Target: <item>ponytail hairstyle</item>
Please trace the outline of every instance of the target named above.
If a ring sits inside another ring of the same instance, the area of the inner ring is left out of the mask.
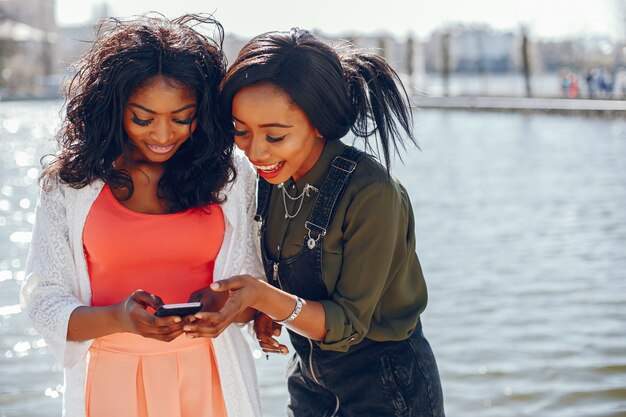
[[[411,143],[416,144],[412,129],[413,120],[408,96],[397,74],[383,58],[377,55],[351,52],[341,55],[332,47],[314,37],[309,31],[294,28],[287,32],[270,32],[256,36],[244,46],[228,71],[221,85],[222,103],[226,114],[232,113],[232,101],[237,92],[247,86],[263,83],[271,83],[282,89],[307,116],[310,122],[326,140],[337,140],[343,137],[350,131],[355,135],[364,139],[366,149],[373,150],[370,141],[372,135],[377,136],[376,153],[380,155],[381,148],[388,173],[390,169],[392,151],[399,154],[399,147],[405,148],[405,141],[400,133],[404,132]]]
[[[162,76],[174,86],[190,88],[196,99],[196,129],[165,164],[165,170],[158,187],[158,195],[167,201],[169,211],[174,212],[221,201],[219,191],[236,176],[232,160],[233,143],[230,134],[230,113],[223,114],[219,102],[219,86],[226,72],[226,60],[221,48],[224,34],[221,24],[209,15],[185,15],[171,20],[161,15],[155,14],[124,20],[109,18],[102,21],[91,49],[75,65],[76,73],[67,87],[65,116],[57,138],[60,151],[45,163],[41,179],[45,188],[53,182],[63,183],[75,188],[82,188],[100,179],[113,187],[128,190],[126,198],[131,198],[134,188],[129,172],[112,165],[130,143],[123,125],[123,112],[130,96],[156,76]]]

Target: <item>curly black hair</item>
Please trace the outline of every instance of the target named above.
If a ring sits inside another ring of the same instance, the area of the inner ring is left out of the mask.
[[[111,18],[103,20],[98,26],[96,39],[88,52],[74,65],[76,72],[65,90],[66,108],[64,120],[57,137],[59,152],[43,165],[42,182],[54,180],[79,189],[99,179],[113,187],[128,190],[127,199],[133,194],[133,182],[128,172],[114,167],[114,162],[122,154],[129,141],[123,125],[124,108],[132,93],[143,86],[154,76],[164,76],[179,85],[190,88],[197,97],[197,128],[190,137],[165,164],[165,171],[159,183],[158,193],[167,203],[169,212],[175,212],[220,201],[218,193],[236,175],[232,161],[233,143],[230,133],[230,121],[218,104],[218,88],[225,74],[227,64],[222,48],[224,29],[212,16],[189,14],[171,20],[161,15],[150,14],[126,20]],[[206,34],[209,27],[213,29],[213,35]]]

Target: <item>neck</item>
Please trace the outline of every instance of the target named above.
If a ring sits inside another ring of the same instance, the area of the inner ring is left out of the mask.
[[[326,140],[321,137],[315,137],[313,147],[309,156],[306,161],[302,165],[298,171],[292,175],[293,180],[297,181],[313,168],[319,159],[323,151],[326,141]]]

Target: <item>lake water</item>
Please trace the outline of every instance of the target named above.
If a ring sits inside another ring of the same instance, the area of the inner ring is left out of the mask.
[[[417,247],[429,288],[430,303],[423,317],[424,330],[438,358],[448,417],[609,417],[626,416],[626,121],[615,119],[591,119],[569,116],[431,111],[416,112],[416,126],[422,151],[410,150],[394,171],[410,191],[416,215]],[[60,416],[62,373],[41,340],[19,311],[18,298],[34,215],[40,156],[53,149],[52,135],[58,126],[60,102],[0,102],[0,417]],[[272,355],[268,361],[256,351],[265,417],[284,416],[287,396],[284,378],[285,357]]]

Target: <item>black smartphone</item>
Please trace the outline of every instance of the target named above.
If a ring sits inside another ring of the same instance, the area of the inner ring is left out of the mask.
[[[191,302],[187,303],[169,304],[164,304],[156,310],[155,315],[159,317],[163,317],[175,315],[176,316],[185,316],[194,314],[200,310],[202,306],[201,302]]]

